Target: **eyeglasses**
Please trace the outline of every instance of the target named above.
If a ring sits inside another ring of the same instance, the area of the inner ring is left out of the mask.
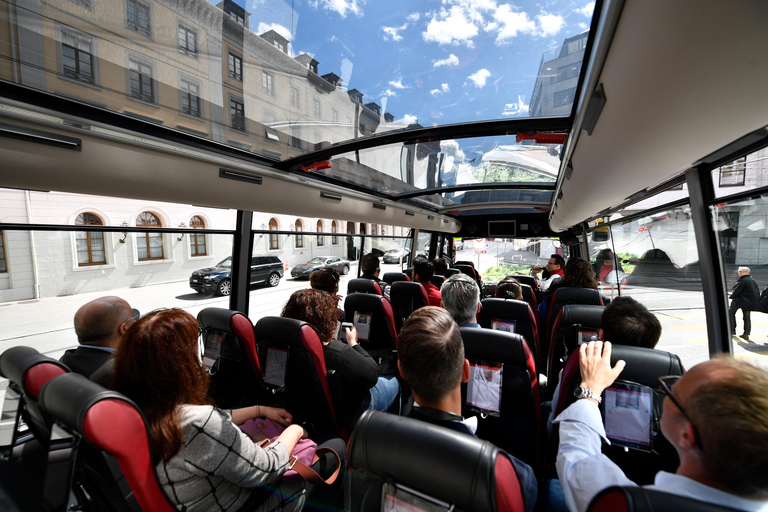
[[[667,376],[659,377],[658,380],[661,386],[662,391],[673,403],[680,411],[681,413],[692,426],[696,437],[696,444],[703,452],[703,448],[698,431],[694,423],[677,399],[673,395],[671,388],[673,385],[683,377],[676,375]]]

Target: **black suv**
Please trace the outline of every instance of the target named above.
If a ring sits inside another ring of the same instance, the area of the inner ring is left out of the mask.
[[[230,295],[232,287],[230,274],[231,274],[232,257],[228,257],[215,266],[194,271],[190,278],[190,287],[200,293],[206,293],[215,292],[219,295]],[[264,283],[272,287],[277,286],[284,273],[283,263],[277,256],[252,256],[250,280],[250,284]]]

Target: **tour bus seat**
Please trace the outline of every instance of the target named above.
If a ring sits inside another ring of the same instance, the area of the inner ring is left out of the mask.
[[[670,375],[684,375],[684,368],[678,355],[660,350],[612,344],[611,361],[612,368],[619,359],[627,363],[617,382],[624,382],[653,388],[653,422],[652,429],[653,453],[633,449],[627,450],[620,446],[603,444],[603,453],[623,469],[628,478],[640,485],[652,484],[656,473],[661,470],[674,473],[679,464],[679,460],[676,451],[661,433],[658,420],[665,395],[660,391],[658,377]],[[568,406],[576,400],[572,393],[581,382],[579,363],[580,351],[576,350],[568,358],[563,372],[558,399],[552,405],[555,419]],[[556,455],[559,442],[559,425],[554,423],[551,438],[552,454]]]
[[[474,365],[502,364],[501,387],[498,415],[491,415],[468,404],[468,384],[462,384],[462,406],[465,417],[478,416],[477,436],[491,442],[535,468],[538,464],[538,453],[540,429],[540,404],[537,374],[533,357],[524,338],[520,335],[502,331],[470,327],[461,327],[460,331],[465,350],[465,357]],[[474,382],[471,376],[470,383]]]
[[[445,273],[445,278],[447,279],[454,275],[461,273],[458,269],[454,268],[448,268]]]
[[[530,286],[534,291],[538,291],[538,283],[535,277],[530,275],[524,275],[516,274],[511,276],[520,283]]]
[[[553,325],[561,308],[566,305],[571,304],[604,305],[601,295],[597,290],[586,288],[558,287],[548,300],[549,304],[548,315],[546,321],[546,326],[540,326],[541,357],[545,357],[549,352],[549,346],[552,339],[553,331]],[[546,366],[546,361],[542,360],[542,366]]]
[[[390,297],[394,318],[396,331],[399,333],[405,320],[416,310],[429,304],[428,295],[425,288],[420,283],[414,282],[397,282],[392,285],[390,292]]]
[[[445,281],[446,277],[441,275],[433,275],[430,281],[433,285],[440,289]]]
[[[66,365],[45,355],[30,347],[17,346],[9,348],[0,354],[0,375],[9,380],[5,393],[3,421],[5,425],[0,431],[0,447],[3,451],[3,461],[0,465],[0,479],[2,490],[21,510],[63,510],[69,496],[69,482],[71,475],[72,438],[54,425],[52,417],[40,408],[39,397],[40,391],[46,382],[55,377],[70,372]],[[20,436],[22,420],[34,437],[27,440]],[[5,415],[14,414],[12,418]]]
[[[342,409],[340,384],[326,368],[323,345],[315,328],[308,323],[294,319],[278,317],[263,317],[256,324],[254,331],[260,359],[264,370],[264,385],[277,396],[276,404],[291,412],[294,423],[306,423],[311,434],[336,434],[347,440],[345,424],[346,418],[340,417]]]
[[[549,346],[546,369],[546,375],[551,378],[547,389],[549,398],[555,387],[558,373],[562,369],[569,354],[577,350],[579,340],[578,335],[580,330],[592,332],[596,335],[598,331],[605,306],[577,304],[570,304],[563,307],[556,318],[553,327],[553,338]]]
[[[489,442],[439,426],[409,418],[376,411],[366,411],[358,422],[347,449],[347,459],[353,475],[346,483],[351,501],[349,509],[366,512],[384,510],[382,499],[382,487],[386,484],[395,486],[397,494],[387,494],[398,500],[405,487],[430,499],[445,503],[453,510],[479,512],[525,511],[524,503],[519,481],[509,457],[506,453]]]
[[[370,279],[359,278],[357,279],[350,279],[348,282],[347,294],[350,295],[354,293],[366,293],[383,295],[382,288],[379,283]]]
[[[239,312],[221,308],[211,308],[202,309],[197,316],[204,343],[214,341],[218,338],[220,343],[218,353],[209,351],[207,345],[204,361],[210,372],[210,394],[217,407],[229,409],[251,405],[255,403],[269,403],[270,398],[264,388],[261,369],[256,348],[253,325],[247,316]]]
[[[395,282],[400,281],[410,281],[410,279],[405,273],[399,272],[388,272],[383,275],[382,281],[383,279],[387,284],[391,285]]]
[[[613,486],[602,491],[592,500],[587,509],[588,512],[656,512],[679,511],[712,512],[729,512],[741,510],[720,505],[705,502],[687,497],[638,486]]]
[[[534,358],[534,362],[538,363],[539,339],[535,316],[528,303],[512,299],[492,298],[482,299],[481,309],[477,316],[478,323],[484,328],[492,330],[494,320],[507,324],[514,323],[514,332],[523,336],[528,344],[530,351]]]
[[[355,324],[358,331],[358,342],[378,364],[380,375],[397,375],[397,331],[395,327],[395,318],[390,303],[385,297],[371,294],[351,294],[346,297],[344,304],[346,320]],[[365,335],[364,331],[366,323],[368,327],[368,334]]]
[[[170,512],[175,510],[164,493],[158,481],[154,466],[149,427],[140,409],[129,399],[120,393],[109,390],[78,374],[70,373],[54,378],[43,387],[40,397],[41,407],[78,438],[73,490],[85,510],[142,511]]]
[[[452,267],[460,272],[470,276],[478,282],[480,281],[479,276],[475,268],[468,264],[457,263]]]
[[[527,284],[520,282],[519,284],[524,301],[528,303],[534,313],[534,317],[536,322],[537,328],[539,328],[538,321],[538,302],[534,288]]]

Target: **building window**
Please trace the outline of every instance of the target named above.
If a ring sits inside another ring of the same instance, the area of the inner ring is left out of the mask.
[[[578,78],[580,70],[581,62],[572,64],[558,68],[557,77],[557,82],[558,82],[573,78]]]
[[[0,230],[0,273],[8,273],[8,268],[6,258],[4,240],[4,233]]]
[[[274,96],[274,75],[270,72],[262,70],[262,87],[263,93],[268,94],[266,95]]]
[[[338,123],[339,119],[339,115],[337,110],[332,110],[332,122],[334,123]]]
[[[318,221],[316,229],[318,234],[317,237],[317,245],[319,246],[323,246],[324,244],[324,236],[322,235],[323,229],[323,225],[322,221]]]
[[[92,0],[70,0],[74,3],[83,7],[90,10],[93,10]]]
[[[301,220],[297,219],[295,225],[295,229],[296,233],[295,238],[295,248],[304,248],[304,241],[302,232],[303,228]]]
[[[331,227],[332,235],[332,245],[338,245],[338,236],[336,235],[338,231],[337,225],[336,221],[332,221],[332,229]]]
[[[554,95],[554,107],[572,104],[574,100],[575,88],[576,87],[565,90],[556,92]]]
[[[317,119],[321,117],[321,104],[319,100],[315,98],[314,100],[313,98],[313,111],[314,115]]]
[[[182,77],[180,81],[180,111],[184,114],[196,117],[202,117],[202,108],[200,96],[200,84],[187,78]]]
[[[155,83],[153,66],[147,62],[144,62],[134,58],[129,58],[129,95],[136,99],[153,103],[155,102]]]
[[[230,117],[232,129],[245,132],[246,130],[246,121],[243,101],[237,98],[230,97]]]
[[[206,239],[206,235],[203,233],[192,233],[190,236],[190,254],[192,257],[201,256],[207,256]],[[191,228],[198,229],[205,229],[205,222],[198,216],[193,216],[190,220],[189,224]]]
[[[146,232],[136,234],[138,261],[159,260],[164,259],[163,237],[162,233],[156,233]],[[136,218],[136,227],[151,227],[153,228],[162,227],[162,223],[158,217],[150,212],[143,212]]]
[[[745,184],[746,164],[746,157],[738,159],[726,166],[721,167],[719,173],[719,186],[722,187],[743,186]]]
[[[236,54],[230,51],[228,54],[228,74],[230,77],[242,82],[243,80],[243,60],[242,56]]]
[[[178,46],[179,52],[194,58],[197,58],[197,32],[183,25],[179,24],[178,29]]]
[[[77,80],[89,83],[94,83],[93,62],[93,57],[90,42],[83,41],[79,39],[69,38],[69,40],[62,43],[62,69],[64,76]]]
[[[301,149],[301,129],[295,126],[291,128],[291,146],[298,149]]]
[[[270,237],[269,238],[269,250],[275,250],[279,249],[279,237],[277,233],[278,225],[276,219],[271,218],[269,222]]]
[[[299,108],[300,104],[299,89],[296,87],[291,86],[290,91],[290,102],[292,107]]]
[[[152,23],[151,5],[137,0],[126,0],[126,27],[148,37],[152,37],[151,21]]]
[[[106,264],[104,236],[103,232],[75,232],[75,238],[78,266],[85,266]],[[92,213],[80,213],[75,220],[75,225],[103,225],[101,218]]]

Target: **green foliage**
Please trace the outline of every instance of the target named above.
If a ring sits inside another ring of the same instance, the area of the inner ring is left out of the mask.
[[[481,183],[514,182],[532,182],[555,181],[555,179],[547,176],[511,165],[495,163],[489,163],[487,164],[481,164],[474,168],[472,172],[474,179]]]
[[[491,267],[481,272],[484,282],[501,281],[506,275],[517,274],[528,274],[533,265],[525,265],[504,264],[492,267]]]

